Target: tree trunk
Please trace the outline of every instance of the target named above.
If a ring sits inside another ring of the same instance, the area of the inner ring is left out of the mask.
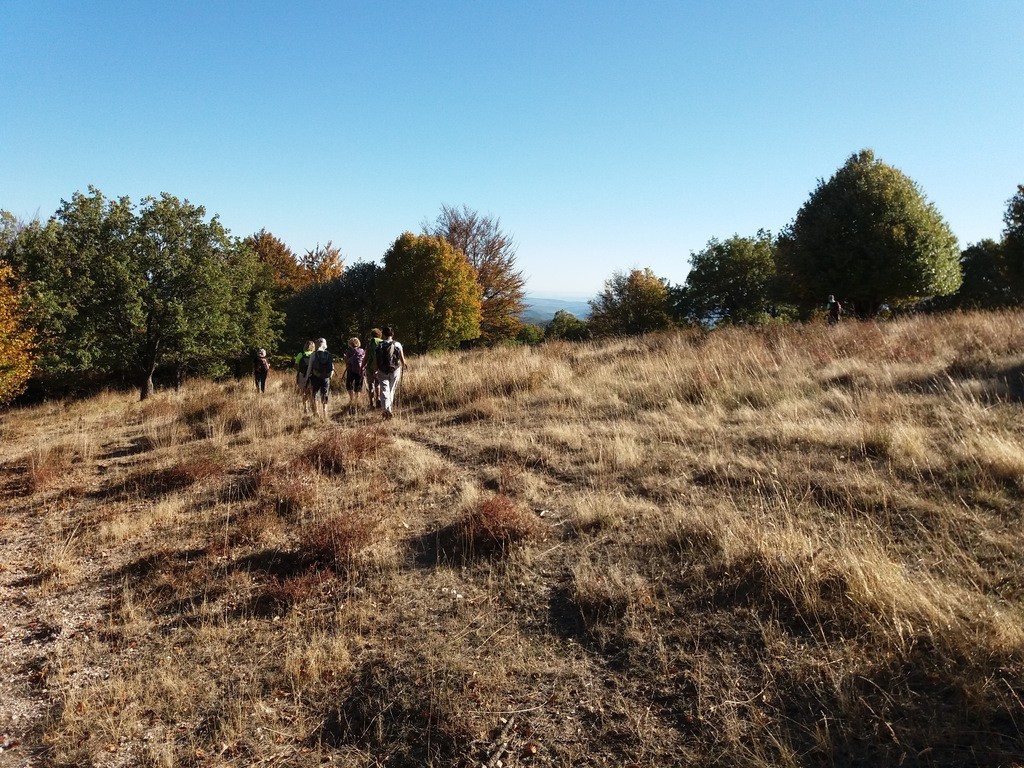
[[[140,401],[144,401],[154,393],[154,388],[152,375],[153,373],[151,369],[150,371],[142,376],[139,387],[140,391]]]
[[[154,393],[153,377],[156,366],[155,356],[151,356],[149,360],[143,365],[139,379],[140,401],[144,401]]]

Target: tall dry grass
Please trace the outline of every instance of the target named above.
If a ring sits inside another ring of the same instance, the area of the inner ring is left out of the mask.
[[[39,519],[28,542],[38,576],[27,588],[53,601],[53,622],[70,624],[53,645],[46,684],[56,695],[43,737],[52,764],[342,765],[678,765],[1012,765],[1024,756],[1024,535],[1019,521],[1024,479],[1024,315],[1011,312],[902,319],[890,322],[677,333],[596,343],[453,353],[416,359],[402,382],[396,419],[383,425],[376,414],[334,415],[326,426],[304,418],[285,378],[274,378],[262,398],[241,385],[204,384],[139,405],[115,396],[11,412],[3,418],[3,465],[20,479],[5,486],[4,520]]]

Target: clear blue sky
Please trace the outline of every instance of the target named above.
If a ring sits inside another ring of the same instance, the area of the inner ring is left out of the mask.
[[[62,200],[92,184],[111,197],[170,193],[203,205],[238,236],[267,228],[298,253],[332,239],[349,261],[378,261],[396,236],[434,218],[443,203],[494,214],[515,238],[530,294],[592,297],[614,272],[647,266],[674,283],[685,280],[689,255],[714,238],[787,226],[821,177],[826,179],[854,152],[866,147],[916,180],[965,245],[1001,233],[1006,202],[1024,181],[1024,1],[968,0],[577,2],[302,2],[161,2],[3,0],[0,4],[0,206],[23,218],[51,216]]]

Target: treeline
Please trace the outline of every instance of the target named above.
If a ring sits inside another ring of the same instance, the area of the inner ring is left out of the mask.
[[[400,234],[379,263],[345,265],[340,250],[329,242],[298,255],[266,229],[246,238],[232,237],[216,216],[208,219],[204,208],[166,194],[134,204],[127,198],[109,199],[92,186],[87,193],[75,193],[48,221],[21,222],[7,212],[0,213],[0,404],[29,389],[39,394],[63,394],[112,385],[135,386],[145,400],[160,380],[176,386],[189,375],[216,376],[247,372],[255,347],[290,353],[310,337],[323,336],[337,343],[386,322],[400,327],[408,349],[418,351],[453,347],[470,338],[488,344],[516,338],[522,329],[524,279],[515,264],[515,245],[496,220],[465,208],[443,207],[437,219],[419,234]]]
[[[639,334],[681,325],[757,324],[809,319],[822,312],[829,296],[834,295],[848,313],[864,319],[884,311],[971,309],[1004,307],[1024,303],[1024,185],[1010,198],[1004,218],[1006,226],[1000,241],[986,239],[961,251],[952,230],[913,180],[865,150],[851,156],[828,180],[821,180],[789,226],[776,236],[763,230],[751,236],[735,235],[725,240],[712,239],[701,252],[691,253],[689,274],[684,285],[673,285],[644,268],[614,275],[591,303],[591,317],[585,322],[563,312],[547,327],[546,336],[581,339],[601,335]]]
[[[189,375],[218,376],[246,371],[255,347],[282,352],[280,363],[312,336],[323,336],[338,344],[384,322],[397,326],[408,349],[422,352],[465,344],[536,343],[549,339],[583,340],[597,336],[641,334],[681,325],[755,324],[812,318],[832,294],[854,315],[870,318],[881,310],[979,308],[1018,305],[1024,297],[1024,185],[1009,199],[1001,241],[984,240],[961,251],[951,229],[914,181],[867,150],[852,155],[827,181],[821,179],[790,225],[776,236],[766,231],[711,242],[691,256],[686,284],[674,285],[645,268],[614,274],[591,302],[587,321],[561,311],[543,328],[522,324],[525,281],[516,264],[516,246],[496,218],[448,206],[418,234],[407,232],[397,237],[380,262],[347,264],[332,241],[297,254],[266,229],[245,238],[234,237],[201,207],[165,194],[134,205],[126,198],[108,199],[96,188],[72,196],[49,220],[24,223],[0,211],[0,404],[29,388],[41,394],[58,394],[113,384],[136,386],[145,399],[160,379],[176,385]]]

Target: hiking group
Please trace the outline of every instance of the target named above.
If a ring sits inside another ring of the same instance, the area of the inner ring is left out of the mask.
[[[369,396],[369,407],[381,409],[384,420],[392,419],[396,394],[402,371],[408,367],[401,343],[395,340],[393,329],[389,326],[383,329],[373,328],[365,349],[357,337],[349,338],[344,354],[345,386],[349,396],[348,409],[349,414],[356,414],[358,397],[365,388]],[[327,349],[327,342],[323,337],[314,341],[309,341],[295,359],[296,375],[296,387],[302,398],[303,412],[311,412],[326,420],[331,380],[335,372],[334,357]]]

